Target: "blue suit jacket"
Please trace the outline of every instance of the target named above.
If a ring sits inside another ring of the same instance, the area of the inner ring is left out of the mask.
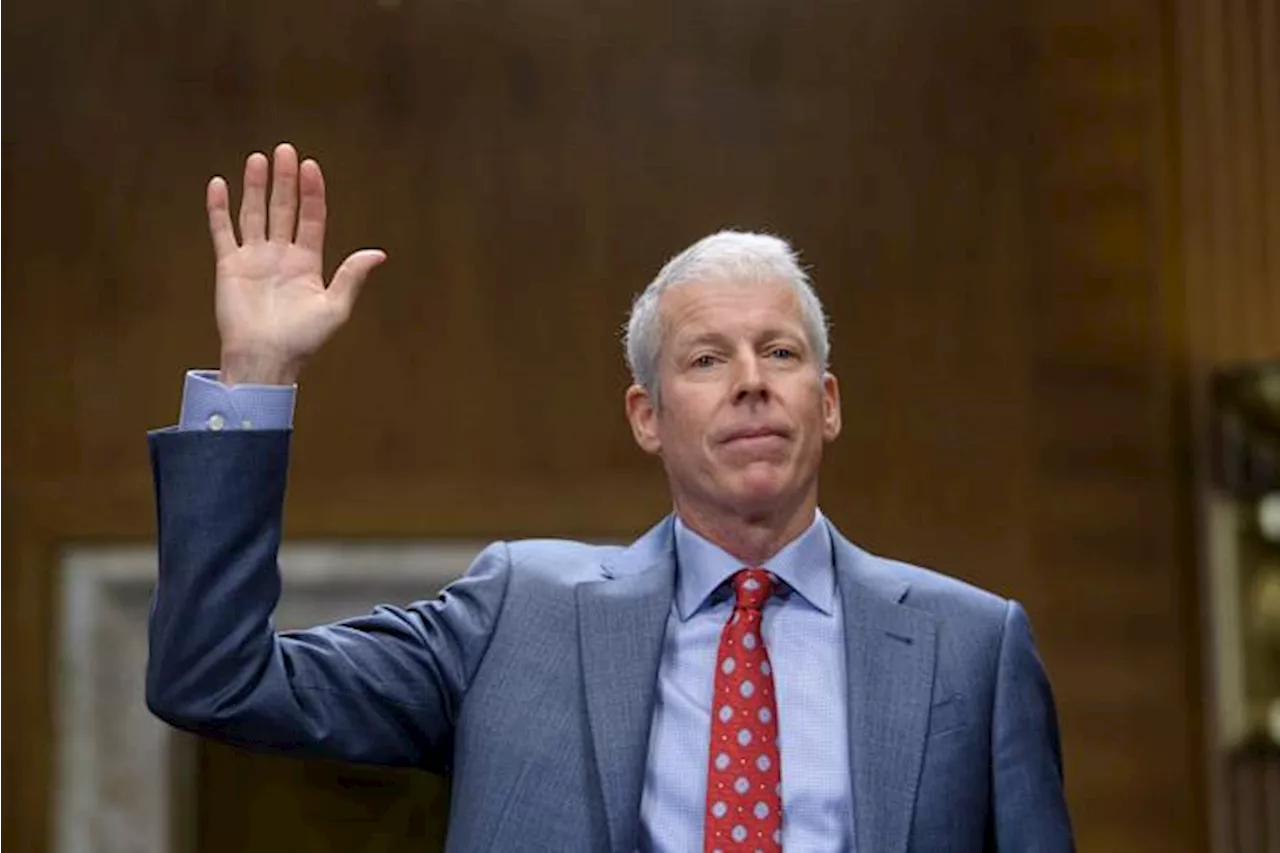
[[[153,712],[177,727],[243,745],[357,761],[417,766],[453,774],[448,850],[634,851],[660,650],[674,589],[674,543],[669,517],[626,549],[555,540],[495,543],[439,598],[303,632],[275,633],[270,618],[281,588],[277,567],[289,439],[284,432],[161,432],[150,435],[158,504],[160,569],[150,624],[147,700]],[[859,853],[1072,850],[1071,834],[1063,795],[1057,726],[1050,690],[1020,606],[931,571],[872,556],[831,530],[845,629],[852,808]],[[701,755],[689,757],[689,773],[705,766]]]

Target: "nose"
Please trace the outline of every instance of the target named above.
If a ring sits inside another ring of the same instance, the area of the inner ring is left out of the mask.
[[[767,400],[769,393],[768,387],[758,356],[754,352],[741,354],[736,360],[733,393],[734,402],[744,402],[752,400]]]

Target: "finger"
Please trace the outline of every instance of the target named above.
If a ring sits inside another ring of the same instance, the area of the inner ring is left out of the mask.
[[[359,293],[371,271],[386,260],[386,253],[381,250],[372,249],[354,252],[344,260],[335,273],[329,288],[330,293],[338,300],[345,313],[349,314]]]
[[[276,147],[274,154],[273,177],[269,214],[269,239],[278,242],[289,242],[293,240],[296,223],[298,168],[297,153],[293,146],[287,143],[282,143]]]
[[[208,184],[206,194],[206,205],[209,222],[209,227],[215,253],[215,257],[219,260],[235,251],[238,247],[229,212],[228,189],[225,180],[220,177],[215,177]]]
[[[246,161],[244,176],[244,188],[239,217],[241,236],[244,243],[261,242],[266,237],[264,232],[266,216],[265,202],[268,171],[268,164],[265,155],[255,151]]]
[[[326,212],[325,186],[322,172],[319,166],[314,160],[308,159],[301,164],[299,176],[300,192],[301,198],[296,241],[299,247],[322,254],[325,228]]]

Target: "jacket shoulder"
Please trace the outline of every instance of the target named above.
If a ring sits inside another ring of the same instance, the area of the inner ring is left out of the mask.
[[[857,571],[866,577],[875,579],[877,586],[900,591],[900,604],[929,612],[949,622],[988,624],[998,628],[1003,625],[1010,603],[1009,599],[958,578],[930,568],[895,559],[875,555],[855,547]]]
[[[931,568],[895,560],[886,560],[894,570],[910,583],[910,589],[907,595],[906,603],[922,606],[939,607],[947,606],[998,615],[1003,619],[1003,614],[1009,603],[1007,598],[956,577]]]
[[[609,559],[622,551],[623,546],[590,543],[573,540],[541,538],[536,539],[513,540],[506,543],[509,552],[513,577],[525,580],[541,581],[562,585],[574,586],[580,583],[599,580],[604,577],[603,566]]]
[[[976,678],[980,684],[994,675],[1012,603],[1009,599],[957,578],[932,569],[898,560],[870,555],[864,553],[860,568],[863,573],[880,579],[878,587],[898,593],[899,606],[927,614],[937,625],[940,676],[951,690]]]

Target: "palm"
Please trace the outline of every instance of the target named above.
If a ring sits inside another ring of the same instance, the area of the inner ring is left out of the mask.
[[[277,349],[298,350],[305,354],[313,353],[339,320],[334,311],[335,306],[328,296],[320,272],[321,266],[318,254],[295,246],[265,243],[255,246],[244,246],[218,263],[216,305],[219,331],[224,341],[234,344],[252,341]]]
[[[239,381],[292,381],[301,364],[345,322],[360,287],[369,271],[386,257],[377,249],[352,253],[339,268],[327,288],[322,275],[325,204],[323,177],[315,161],[306,161],[299,168],[293,147],[283,144],[276,149],[269,206],[267,199],[267,163],[264,155],[253,154],[246,163],[244,193],[239,217],[240,240],[231,225],[226,184],[218,177],[209,184],[207,204],[217,263],[216,314],[222,343],[224,372]]]

